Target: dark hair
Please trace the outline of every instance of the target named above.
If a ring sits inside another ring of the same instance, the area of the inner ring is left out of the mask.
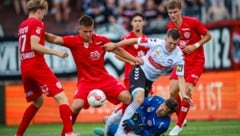
[[[181,0],[168,0],[167,9],[173,9],[177,8],[182,9],[182,4]]]
[[[79,20],[79,25],[82,26],[90,26],[94,25],[94,21],[93,18],[87,15],[84,15],[80,17]]]
[[[177,111],[178,109],[178,104],[176,100],[172,98],[168,98],[168,100],[167,98],[165,102],[166,106],[170,109],[170,114]]]
[[[141,13],[136,13],[132,15],[131,18],[131,22],[133,19],[134,18],[138,16],[142,18],[144,21],[144,15]]]
[[[173,29],[169,29],[167,32],[167,37],[171,37],[175,40],[179,38],[180,38],[180,34],[179,30],[175,29],[177,28],[171,28]]]

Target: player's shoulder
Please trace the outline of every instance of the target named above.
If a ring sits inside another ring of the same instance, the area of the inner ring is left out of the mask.
[[[24,25],[27,26],[25,25],[32,26],[41,26],[45,24],[41,21],[33,18],[29,18],[25,19],[24,21],[22,21],[20,25]]]
[[[186,22],[186,21],[191,23],[192,22],[199,22],[199,19],[195,17],[185,16],[183,16],[183,21]]]
[[[108,41],[110,39],[105,36],[100,34],[94,33],[93,32],[92,36],[95,40],[100,41],[107,40]]]
[[[130,32],[126,34],[122,37],[123,41],[124,39],[135,38],[137,37],[134,32]]]
[[[160,96],[156,95],[148,97],[149,100],[160,101],[164,101],[164,98]]]

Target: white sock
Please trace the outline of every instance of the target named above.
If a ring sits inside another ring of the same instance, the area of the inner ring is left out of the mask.
[[[107,118],[105,122],[105,127],[104,136],[107,136],[108,131],[109,127],[111,124],[119,122],[122,116],[122,109],[118,109],[120,110],[115,111],[109,116]]]
[[[118,128],[116,134],[115,132],[115,136],[125,136],[126,134],[122,125],[123,125],[123,121],[132,117],[134,114],[137,108],[140,107],[140,106],[133,101],[126,109],[124,115],[123,113],[123,117],[122,117]]]
[[[109,122],[114,123],[118,121],[120,121],[120,120],[122,116],[122,109],[117,110],[116,112],[114,112],[108,117],[109,121]]]

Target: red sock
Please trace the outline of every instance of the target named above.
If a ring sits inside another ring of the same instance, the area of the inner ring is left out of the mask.
[[[79,113],[75,114],[72,112],[71,113],[72,117],[72,121],[71,124],[72,122],[72,126],[75,122],[77,118],[78,114]],[[65,132],[63,128],[61,135],[61,136],[65,136]]]
[[[16,136],[23,136],[24,133],[26,129],[29,125],[31,121],[37,112],[38,110],[37,106],[36,108],[32,103],[25,111],[21,122],[18,128]]]
[[[177,96],[175,98],[178,104],[178,110],[176,112],[177,118],[179,115],[181,104],[181,99],[178,93]]]
[[[65,133],[69,133],[73,132],[72,123],[72,121],[71,112],[72,114],[71,110],[68,105],[64,104],[62,105],[59,106],[59,107],[61,119],[62,119],[64,127],[63,128]]]
[[[122,110],[122,116],[124,114],[125,110],[128,106],[130,104],[122,104],[121,108]]]
[[[179,114],[178,119],[177,125],[181,127],[182,127],[182,125],[186,117],[190,107],[190,104],[184,100],[182,100]]]

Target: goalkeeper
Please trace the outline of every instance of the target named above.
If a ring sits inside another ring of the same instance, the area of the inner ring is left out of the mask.
[[[159,136],[165,132],[166,132],[169,127],[171,119],[170,115],[177,110],[178,106],[177,102],[173,99],[170,98],[165,100],[165,99],[159,96],[153,96],[151,97],[146,97],[144,100],[143,104],[139,107],[131,118],[124,121],[123,120],[123,125],[124,129],[127,134],[133,134],[141,136]],[[115,123],[117,124],[111,124],[108,129],[107,136],[114,136],[117,130],[119,124]],[[101,136],[105,135],[102,129],[96,128],[95,130],[95,134]]]

